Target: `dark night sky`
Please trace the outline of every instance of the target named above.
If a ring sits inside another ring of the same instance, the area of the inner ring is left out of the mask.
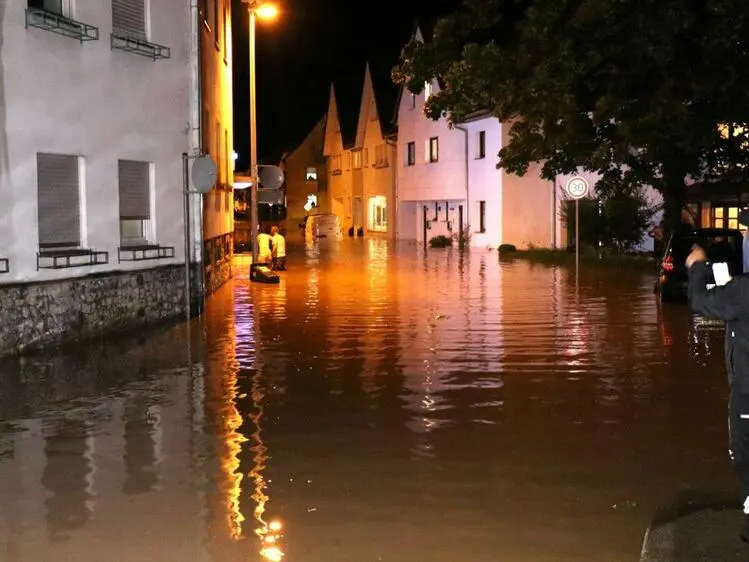
[[[391,69],[397,62],[400,51],[409,38],[416,19],[443,14],[460,3],[456,0],[383,0],[372,2],[357,0],[279,0],[281,14],[274,23],[258,22],[256,51],[257,77],[258,152],[260,163],[276,164],[281,153],[298,145],[327,110],[330,84],[335,83],[337,99],[344,123],[355,121],[359,105],[366,61],[370,63],[377,97],[380,111],[390,117],[396,90],[389,78]],[[247,169],[249,154],[249,124],[248,21],[246,7],[240,0],[233,0],[234,98],[235,150],[239,153],[238,170]]]

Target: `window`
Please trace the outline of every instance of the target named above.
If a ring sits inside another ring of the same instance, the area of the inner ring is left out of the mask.
[[[70,6],[70,0],[28,0],[28,8],[43,10],[51,13],[70,18],[72,16]]]
[[[369,220],[368,229],[372,231],[387,232],[387,199],[383,196],[374,196],[369,198]]]
[[[415,142],[410,142],[407,144],[406,165],[411,166],[415,165]]]
[[[215,127],[215,144],[213,148],[213,157],[218,167],[217,187],[222,187],[225,183],[225,171],[224,166],[221,165],[222,159],[222,130],[220,122],[216,120]]]
[[[204,154],[208,154],[210,150],[209,124],[210,122],[210,112],[208,108],[204,106],[201,126],[202,130],[202,148],[201,152]]]
[[[223,41],[224,57],[224,61],[228,64],[229,41],[228,30],[228,25],[230,4],[230,0],[225,0],[223,4]]]
[[[481,159],[485,158],[486,152],[486,135],[485,131],[479,131],[477,137],[477,151],[476,158]]]
[[[438,137],[433,137],[428,140],[427,146],[427,161],[431,163],[438,162],[439,150],[438,141]]]
[[[479,201],[479,228],[478,232],[482,233],[486,232],[486,226],[485,222],[486,214],[486,201]]]
[[[199,0],[199,7],[200,13],[207,26],[208,23],[208,0]]]
[[[228,188],[230,189],[233,182],[232,173],[232,160],[230,155],[229,144],[229,138],[228,131],[226,128],[224,131],[224,153],[223,153],[225,164],[225,181]]]
[[[353,153],[353,165],[354,169],[361,169],[362,165],[362,155],[361,151],[357,151]]]
[[[221,9],[223,5],[223,0],[214,0],[213,9],[213,28],[215,40],[215,45],[218,51],[220,47],[219,36],[220,38],[219,29],[220,15]]]
[[[373,164],[376,167],[387,167],[388,163],[387,143],[383,143],[375,146],[375,160]]]
[[[80,169],[79,157],[72,155],[37,153],[38,222],[39,248],[74,248],[81,246],[81,214]]]
[[[306,170],[306,174],[305,178],[307,182],[308,181],[314,182],[318,181],[318,176],[316,168],[312,167],[308,167]]]
[[[129,160],[118,160],[118,183],[119,201],[121,246],[135,246],[148,244],[149,235],[149,222],[151,218],[151,170],[152,166],[150,162]]]
[[[145,0],[112,0],[112,30],[114,35],[133,37],[146,40],[146,25]]]
[[[411,97],[411,109],[415,109],[416,107],[416,94],[411,93],[410,95]]]
[[[432,96],[433,92],[432,84],[429,82],[425,82],[424,88],[425,100],[426,101]]]

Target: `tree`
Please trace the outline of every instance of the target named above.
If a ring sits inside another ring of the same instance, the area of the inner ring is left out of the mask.
[[[531,162],[542,162],[542,175],[549,180],[580,167],[602,175],[596,191],[605,193],[626,192],[649,184],[662,193],[667,224],[676,225],[685,202],[687,182],[693,180],[715,189],[740,185],[749,178],[749,129],[741,125],[749,121],[749,46],[749,3],[744,0],[665,0],[638,2],[631,0],[464,0],[463,8],[437,23],[432,41],[410,43],[404,48],[399,65],[393,71],[393,80],[416,94],[427,80],[439,76],[444,87],[427,101],[426,114],[435,120],[443,116],[456,123],[477,110],[488,110],[502,122],[512,124],[509,143],[499,151],[499,166],[519,175],[525,174]]]

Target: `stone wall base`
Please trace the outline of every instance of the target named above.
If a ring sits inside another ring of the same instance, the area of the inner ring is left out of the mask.
[[[173,320],[184,314],[184,264],[177,264],[130,272],[109,272],[65,280],[22,284],[0,285],[0,356],[29,352],[51,345],[79,341],[111,333],[126,331],[152,324]]]

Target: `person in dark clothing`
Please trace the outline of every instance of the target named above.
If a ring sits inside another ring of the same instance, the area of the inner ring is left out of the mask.
[[[708,290],[707,285],[709,272],[706,253],[702,248],[695,246],[685,262],[689,272],[688,297],[693,311],[704,316],[722,320],[726,322],[725,343],[725,361],[730,395],[728,403],[729,456],[739,482],[745,518],[740,537],[742,541],[749,543],[749,276],[734,277],[724,285],[715,287]]]

